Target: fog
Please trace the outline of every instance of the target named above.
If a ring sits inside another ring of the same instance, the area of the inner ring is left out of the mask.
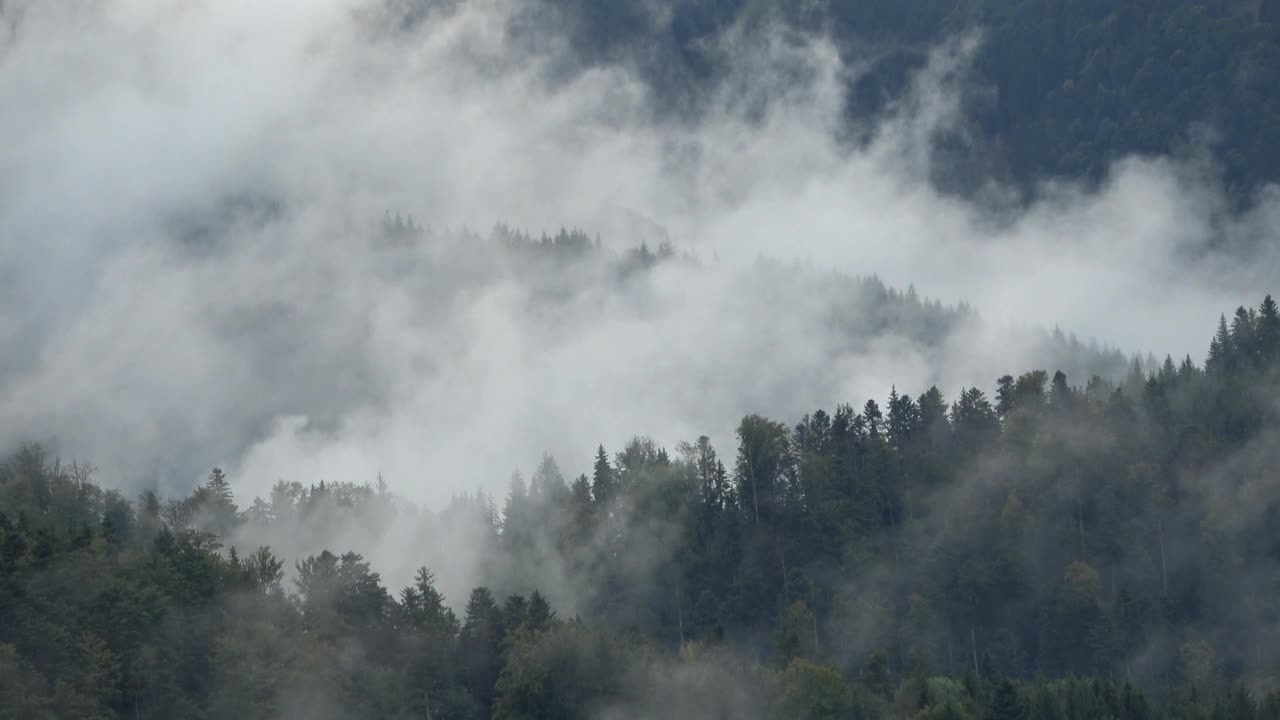
[[[571,475],[586,470],[592,449],[646,433],[667,444],[706,433],[723,445],[741,414],[758,411],[789,420],[814,407],[940,385],[950,396],[966,384],[991,388],[996,375],[1055,363],[1017,327],[1058,327],[1126,351],[1201,358],[1218,314],[1274,290],[1280,189],[1265,188],[1243,213],[1229,212],[1208,150],[1176,158],[1130,158],[1095,189],[1047,178],[1027,204],[994,183],[963,198],[935,190],[933,138],[942,131],[964,137],[963,97],[988,92],[969,69],[980,31],[936,49],[905,95],[862,129],[866,143],[843,142],[843,87],[864,67],[820,41],[741,34],[725,40],[737,69],[692,117],[663,114],[628,64],[580,68],[560,37],[513,33],[519,2],[474,0],[408,24],[394,6],[354,0],[260,2],[109,1],[5,4],[0,15],[0,313],[0,446],[51,438],[59,453],[93,462],[108,486],[186,491],[216,464],[227,468],[245,502],[280,479],[372,481],[381,473],[398,493],[430,508],[474,487],[500,492],[513,469],[552,451]],[[978,314],[927,346],[902,327],[849,344],[827,322],[831,286],[802,280],[762,287],[759,256],[799,262],[813,274],[877,275],[891,286],[975,308]],[[618,284],[603,260],[562,268],[473,269],[503,262],[459,228],[487,231],[498,220],[537,234],[574,226],[602,239],[606,255],[667,238],[699,260],[663,264],[639,280]],[[387,212],[410,214],[429,229],[410,252],[382,248],[378,223]],[[539,287],[571,286],[568,297],[543,305]]]

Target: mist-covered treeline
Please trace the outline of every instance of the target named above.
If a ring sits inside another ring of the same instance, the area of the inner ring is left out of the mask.
[[[386,525],[411,509],[384,484],[279,482],[269,497],[238,508],[231,479],[218,469],[188,498],[128,497],[95,485],[88,466],[60,463],[36,445],[12,455],[0,469],[0,710],[4,717],[500,717],[947,717],[1022,718],[1279,717],[1276,594],[1280,556],[1274,533],[1280,498],[1275,482],[1280,313],[1271,297],[1222,321],[1202,366],[1188,358],[1114,384],[1096,377],[1082,386],[1039,370],[1000,377],[991,396],[974,387],[947,399],[936,388],[812,412],[791,425],[752,414],[741,419],[734,452],[721,456],[707,437],[666,449],[641,436],[611,455],[602,448],[575,479],[547,456],[499,502],[480,494],[459,497],[443,512],[418,514],[420,533],[395,551],[410,556],[469,553],[480,559],[479,584],[465,597],[445,598],[427,566],[402,589],[388,588],[366,558],[339,547],[302,557],[284,557],[254,540],[308,528],[332,538],[342,524]]]
[[[1114,356],[1028,334],[1002,332],[1009,325],[1059,327],[1128,351],[1201,352],[1198,330],[1225,308],[1275,288],[1277,194],[1265,188],[1242,210],[1196,156],[1119,156],[1097,184],[1070,174],[1048,179],[1021,203],[1014,183],[972,182],[977,198],[936,191],[934,175],[964,176],[953,147],[997,158],[970,125],[987,111],[969,101],[986,94],[982,66],[996,49],[996,18],[906,37],[880,28],[914,24],[915,8],[831,3],[868,36],[854,43],[842,32],[792,33],[773,24],[693,45],[722,59],[696,93],[700,111],[673,114],[634,51],[672,59],[671,46],[643,40],[652,28],[693,27],[686,3],[546,3],[539,0],[293,0],[266,13],[247,3],[53,3],[24,0],[0,6],[0,93],[4,99],[0,192],[0,447],[38,439],[62,456],[91,458],[106,486],[185,493],[217,463],[236,477],[241,493],[265,495],[278,476],[304,481],[385,475],[403,494],[436,508],[464,486],[498,492],[515,458],[584,457],[599,442],[616,450],[635,432],[668,446],[704,433],[726,444],[743,412],[792,419],[835,398],[879,397],[889,385],[946,392],[989,381],[992,368],[1059,368],[1076,382],[1125,374]],[[668,238],[705,264],[659,263],[652,273],[616,273],[607,261],[571,269],[459,251],[443,228],[485,228],[498,216],[521,228],[589,227],[615,249]],[[413,214],[436,233],[416,249],[375,246],[368,220],[390,208]],[[835,275],[880,276],[888,286],[979,309],[982,319],[875,301],[875,287]],[[868,107],[856,81],[884,64],[879,37],[913,57]],[[583,55],[581,17],[640,36]],[[732,1],[714,5],[735,23],[754,12]],[[754,3],[757,17],[809,4]],[[647,24],[612,23],[612,15],[644,10]],[[849,106],[867,110],[847,124]]]
[[[1273,301],[1217,319],[1220,309],[1262,297],[1280,282],[1276,1],[900,0],[221,0],[0,0],[0,315],[0,718],[999,718],[1280,718],[1279,519],[1280,321]],[[1115,348],[1171,351],[1168,361],[1127,357]]]

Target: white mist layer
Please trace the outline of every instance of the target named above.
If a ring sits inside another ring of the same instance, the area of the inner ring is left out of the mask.
[[[551,37],[538,55],[519,49],[505,31],[514,3],[477,0],[408,32],[381,31],[377,13],[355,2],[38,2],[4,12],[10,29],[0,55],[0,310],[0,444],[55,438],[58,451],[95,462],[108,486],[189,488],[215,463],[228,468],[243,501],[266,493],[275,480],[387,480],[396,492],[430,508],[475,487],[500,493],[514,465],[528,466],[549,449],[570,475],[585,470],[596,443],[615,449],[635,433],[669,444],[708,433],[727,452],[736,420],[749,411],[791,420],[811,408],[886,396],[891,384],[915,395],[936,382],[946,393],[1049,362],[1004,329],[1012,324],[1056,325],[1125,349],[1201,357],[1218,314],[1276,288],[1276,190],[1243,215],[1227,214],[1221,194],[1197,167],[1159,157],[1124,161],[1097,191],[1049,183],[1030,206],[998,213],[931,189],[929,140],[938,129],[963,127],[958,101],[977,40],[964,39],[937,51],[908,94],[872,128],[870,144],[853,150],[834,141],[847,69],[824,43],[734,49],[742,68],[696,124],[657,119],[642,84],[622,67],[596,68],[550,79],[564,58]],[[528,281],[502,277],[473,282],[451,264],[457,254],[432,240],[412,263],[375,248],[374,225],[387,209],[411,213],[434,228],[507,222],[536,232],[578,225],[615,248],[655,237],[654,223],[705,262],[702,270],[671,263],[626,292],[596,268],[575,279],[577,295],[547,316]],[[759,254],[915,287],[925,296],[973,304],[985,320],[926,348],[891,330],[849,349],[824,320],[832,298],[800,287],[762,288],[751,264]],[[745,106],[772,97],[763,118],[746,119]]]

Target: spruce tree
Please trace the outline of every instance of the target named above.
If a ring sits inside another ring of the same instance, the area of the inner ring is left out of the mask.
[[[465,687],[479,706],[486,709],[492,706],[493,688],[501,667],[501,645],[503,637],[503,621],[501,612],[491,592],[486,587],[478,587],[473,590],[468,601],[462,627],[460,632],[461,672]]]
[[[1014,379],[1011,375],[1004,375],[997,379],[997,390],[996,394],[997,400],[996,409],[1001,418],[1007,418],[1011,413],[1015,406]]]
[[[1256,359],[1258,349],[1255,328],[1255,319],[1252,313],[1241,306],[1237,310],[1232,322],[1231,333],[1232,344],[1237,354],[1237,362],[1242,365],[1250,364]]]
[[[1007,679],[1003,679],[996,688],[987,717],[991,720],[1026,720],[1028,714],[1027,709],[1015,686]]]
[[[1206,371],[1215,375],[1220,375],[1230,367],[1234,353],[1232,337],[1224,315],[1220,315],[1219,325],[1216,334],[1210,343],[1208,355],[1205,364]]]
[[[615,483],[613,469],[610,465],[608,456],[601,444],[597,450],[592,479],[592,491],[596,504],[602,506],[607,505],[614,495]]]
[[[1257,324],[1256,328],[1257,342],[1260,357],[1265,363],[1273,360],[1280,352],[1280,310],[1271,295],[1267,295],[1259,307],[1257,314]]]

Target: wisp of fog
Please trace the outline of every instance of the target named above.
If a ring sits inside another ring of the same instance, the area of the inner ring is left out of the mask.
[[[265,494],[276,480],[387,480],[401,494],[430,508],[476,486],[500,492],[514,468],[551,451],[573,474],[585,468],[597,443],[614,448],[637,432],[671,443],[705,434],[724,444],[745,411],[787,418],[837,398],[859,403],[890,388],[991,386],[990,368],[1051,367],[1060,362],[1027,326],[1056,327],[1128,352],[1203,356],[1202,339],[1220,312],[1274,288],[1278,189],[1265,188],[1243,213],[1227,209],[1210,156],[1127,158],[1097,187],[1045,179],[1029,202],[1008,202],[997,183],[961,198],[931,185],[937,132],[965,133],[962,96],[986,91],[968,70],[981,30],[935,49],[906,92],[864,128],[862,143],[842,140],[846,87],[861,65],[819,40],[733,35],[724,50],[741,59],[696,115],[664,114],[627,63],[582,67],[554,34],[532,42],[519,31],[520,0],[477,0],[406,17],[404,7],[370,0],[245,1],[111,0],[103,2],[9,3],[0,12],[0,275],[0,444],[52,440],[60,453],[93,461],[107,485],[187,490],[216,464],[227,467],[244,499]],[[858,317],[860,309],[840,288],[871,274],[891,286],[975,308],[932,337],[918,326],[850,329],[830,316]],[[497,221],[536,234],[578,227],[603,248],[577,264],[520,265],[489,240]],[[668,241],[685,257],[622,282],[609,268],[629,248]],[[408,246],[387,246],[384,220],[401,213],[422,227]]]

